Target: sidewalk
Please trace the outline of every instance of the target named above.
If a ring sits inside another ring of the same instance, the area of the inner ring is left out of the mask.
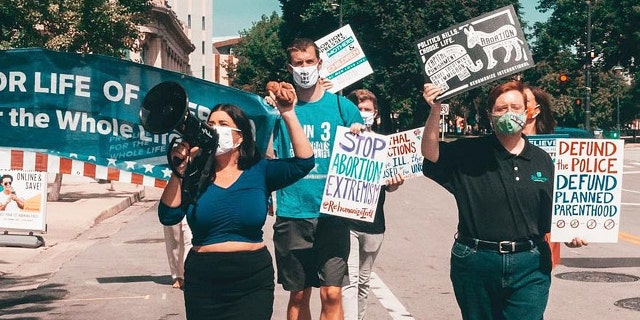
[[[115,215],[145,197],[145,191],[160,195],[160,189],[152,188],[126,183],[99,183],[91,178],[77,176],[63,175],[59,201],[53,202],[47,202],[46,213],[47,232],[43,234],[33,233],[44,238],[45,245],[35,248],[11,247],[0,247],[0,291],[18,291],[35,289],[59,270],[62,265],[72,259],[90,244],[74,241],[84,232],[103,220]],[[13,232],[9,235],[20,235],[20,232]],[[49,186],[53,179],[50,173]]]

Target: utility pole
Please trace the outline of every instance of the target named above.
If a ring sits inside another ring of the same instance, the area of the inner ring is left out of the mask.
[[[587,24],[587,45],[586,50],[587,50],[585,59],[586,61],[585,68],[586,72],[585,81],[585,129],[590,132],[590,121],[591,113],[590,104],[591,82],[591,77],[590,70],[592,62],[591,41],[591,32],[592,28],[591,23],[591,0],[585,0],[588,9]]]

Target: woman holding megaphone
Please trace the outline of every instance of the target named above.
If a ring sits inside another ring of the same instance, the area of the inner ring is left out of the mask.
[[[218,134],[218,145],[210,162],[211,170],[196,171],[205,178],[206,183],[200,184],[193,200],[183,198],[183,180],[191,163],[199,163],[197,156],[200,148],[183,141],[175,145],[170,152],[170,158],[180,160],[162,195],[159,207],[159,218],[162,224],[171,225],[180,221],[185,215],[193,234],[193,247],[186,258],[184,295],[187,319],[271,319],[274,296],[274,270],[271,256],[264,243],[262,230],[267,216],[268,198],[272,191],[286,186],[305,176],[314,166],[313,151],[294,111],[297,100],[293,87],[285,82],[269,85],[270,99],[277,107],[291,137],[295,155],[291,158],[279,159],[263,159],[256,147],[249,120],[240,107],[229,104],[220,104],[214,107],[206,123]]]

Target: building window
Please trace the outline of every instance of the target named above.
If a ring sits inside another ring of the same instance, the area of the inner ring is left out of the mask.
[[[202,72],[201,78],[203,79],[207,78],[205,76],[205,66],[202,66],[201,69],[201,74]]]
[[[205,54],[205,41],[202,41],[202,45],[201,43],[202,49],[202,54]]]
[[[203,15],[202,20],[202,30],[205,30],[205,18]]]
[[[190,13],[187,17],[188,28],[191,29],[191,16]]]

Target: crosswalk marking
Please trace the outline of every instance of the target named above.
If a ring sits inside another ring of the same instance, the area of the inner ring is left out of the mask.
[[[378,299],[381,304],[389,313],[393,320],[415,320],[412,316],[400,302],[391,291],[378,276],[375,272],[372,272],[370,279],[370,287],[371,291]]]

